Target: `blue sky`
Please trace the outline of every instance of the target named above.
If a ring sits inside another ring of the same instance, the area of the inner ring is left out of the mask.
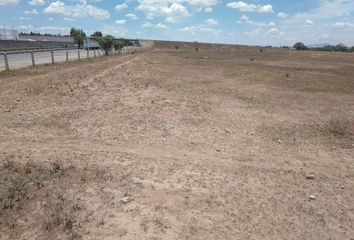
[[[72,26],[84,29],[87,34],[99,30],[118,37],[214,42],[221,43],[233,43],[255,45],[291,45],[298,41],[302,41],[307,44],[322,43],[343,43],[351,46],[354,45],[354,0],[245,0],[241,1],[201,0],[128,0],[123,1],[91,0],[0,0],[0,23],[10,28],[14,28],[20,31],[39,31],[43,33],[67,33]]]

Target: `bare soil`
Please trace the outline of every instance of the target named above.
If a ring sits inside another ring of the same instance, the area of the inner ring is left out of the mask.
[[[278,49],[235,46],[156,42],[151,51],[123,56],[113,56],[85,62],[38,67],[0,73],[0,151],[0,239],[221,239],[295,239],[347,240],[354,239],[354,54],[310,52],[300,52]]]

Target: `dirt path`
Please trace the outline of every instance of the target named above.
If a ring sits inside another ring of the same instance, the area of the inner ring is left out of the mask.
[[[354,144],[354,83],[352,78],[354,62],[347,54],[317,54],[267,49],[261,53],[255,48],[242,48],[228,49],[201,47],[199,52],[182,46],[177,50],[162,48],[140,54],[121,57],[112,57],[75,64],[27,69],[14,73],[0,74],[0,105],[11,112],[0,111],[1,199],[5,207],[0,211],[0,239],[227,239],[353,239],[354,230]]]

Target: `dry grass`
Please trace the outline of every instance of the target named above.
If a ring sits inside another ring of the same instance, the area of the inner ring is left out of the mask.
[[[338,118],[338,117],[330,120],[328,125],[328,129],[330,133],[336,136],[345,136],[351,134],[350,128],[351,124],[350,121],[347,120],[343,118]]]
[[[0,103],[13,107],[10,113],[0,112],[1,205],[6,206],[0,213],[0,230],[2,239],[152,239],[349,239],[354,235],[352,225],[352,201],[354,194],[352,122],[354,111],[353,58],[346,54],[300,52],[271,48],[263,49],[238,46],[211,46],[203,44],[160,43],[161,48],[133,56],[103,58],[95,62],[84,62],[78,66],[40,67],[26,70],[28,75],[14,75],[0,81]],[[130,197],[130,202],[121,202],[126,195]],[[308,172],[314,175],[313,179],[306,178]],[[317,200],[308,201],[312,194]],[[341,120],[331,118],[335,113]],[[42,68],[43,73],[35,73]]]
[[[0,199],[4,208],[13,208],[17,203],[26,198],[28,191],[31,186],[36,186],[38,190],[42,186],[42,182],[46,179],[46,176],[45,170],[42,165],[37,165],[30,161],[24,164],[20,164],[9,157],[4,162],[0,168],[1,175],[0,178],[1,187],[0,192]]]

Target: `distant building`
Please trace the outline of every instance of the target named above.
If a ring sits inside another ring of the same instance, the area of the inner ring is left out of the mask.
[[[17,30],[12,30],[4,28],[0,28],[0,40],[17,40],[19,36],[19,34]]]

